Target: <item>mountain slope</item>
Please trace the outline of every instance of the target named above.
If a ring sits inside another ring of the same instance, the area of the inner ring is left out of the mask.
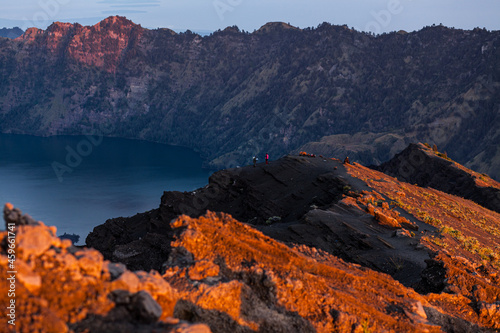
[[[190,255],[184,255],[177,262],[172,259],[172,248],[165,244],[176,244],[180,233],[192,240],[186,248],[196,258],[229,265],[242,261],[241,265],[264,265],[263,262],[281,260],[280,250],[272,250],[273,255],[256,255],[246,252],[277,239],[292,249],[301,249],[314,258],[324,258],[330,264],[338,259],[361,266],[367,271],[387,274],[410,290],[418,291],[431,305],[440,309],[436,312],[426,312],[430,323],[437,325],[444,331],[478,332],[499,329],[500,270],[500,215],[469,200],[430,188],[425,188],[405,183],[380,172],[357,164],[345,164],[338,160],[303,155],[285,157],[271,163],[219,171],[212,175],[207,186],[192,192],[165,192],[159,208],[130,218],[120,218],[109,220],[89,234],[85,243],[101,251],[106,259],[123,263],[131,270],[158,270],[183,281],[183,274],[169,273],[172,264],[198,271]],[[199,217],[206,214],[207,210],[229,214],[250,227],[234,227],[225,215]],[[458,188],[469,181],[459,175],[454,180]],[[252,235],[255,228],[271,239]],[[318,318],[310,313],[297,311],[305,318]],[[200,264],[202,272],[208,272],[210,265]],[[395,158],[400,162],[410,155],[402,154]],[[329,323],[331,319],[321,317],[320,322]],[[428,149],[418,145],[424,155]],[[239,230],[229,233],[225,228]],[[175,250],[175,256],[185,252]],[[458,166],[469,174],[475,173]],[[294,270],[286,265],[285,271]],[[169,223],[183,214],[179,220]]]
[[[357,147],[349,146],[365,164],[382,162],[394,154],[394,143],[403,146],[416,141],[436,143],[456,160],[478,171],[500,178],[499,127],[500,33],[476,29],[472,31],[449,29],[441,26],[427,27],[418,32],[385,34],[377,37],[325,23],[314,29],[297,29],[281,23],[270,23],[250,34],[232,27],[205,37],[190,33],[177,34],[169,29],[147,30],[121,17],[111,17],[91,27],[56,22],[46,30],[30,29],[18,40],[0,40],[0,131],[40,135],[77,134],[99,130],[99,124],[108,123],[114,130],[110,135],[143,139],[191,147],[201,152],[211,167],[230,167],[247,163],[252,155],[269,153],[275,158],[298,148],[309,142],[327,142],[336,147],[339,134],[357,135],[362,140]],[[373,144],[373,136],[385,138]],[[367,154],[365,146],[371,147],[373,154]]]
[[[500,214],[461,197],[403,182],[370,168],[333,159],[302,154],[252,166],[219,171],[213,174],[208,185],[193,192],[165,192],[159,208],[130,218],[117,218],[97,227],[87,238],[87,244],[101,250],[73,247],[70,241],[55,237],[56,230],[32,219],[7,203],[3,210],[6,228],[16,233],[0,232],[0,271],[6,277],[9,269],[16,269],[16,328],[20,331],[69,332],[259,332],[497,332],[500,328]],[[395,158],[400,164],[414,157],[417,147],[422,155],[428,153],[424,145],[407,148],[414,154],[401,154]],[[8,307],[10,280],[2,279],[0,303]],[[15,237],[15,262],[9,256],[11,237]],[[468,179],[457,175],[456,182],[468,184]],[[11,328],[4,320],[0,325],[5,332]],[[472,171],[454,163],[460,170],[472,175]]]
[[[479,174],[467,169],[450,159],[445,155],[422,144],[412,144],[406,149],[398,154],[391,160],[375,168],[402,181],[414,184],[415,183],[422,187],[430,187],[471,200],[489,209],[500,213],[500,183],[493,180],[486,174]]]
[[[17,27],[13,28],[4,28],[0,29],[0,37],[2,37],[14,39],[24,34],[24,31]]]

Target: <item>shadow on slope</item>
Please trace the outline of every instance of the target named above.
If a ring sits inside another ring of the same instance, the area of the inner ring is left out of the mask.
[[[373,168],[408,183],[417,184],[422,187],[431,187],[444,192],[462,197],[473,201],[493,211],[500,212],[500,184],[487,175],[478,173],[466,168],[459,164],[449,159],[446,155],[433,150],[429,147],[423,144],[410,144],[408,147],[389,161]]]

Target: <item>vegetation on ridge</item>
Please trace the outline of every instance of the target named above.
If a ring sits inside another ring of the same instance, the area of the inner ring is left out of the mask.
[[[273,159],[312,141],[335,140],[342,151],[333,153],[340,156],[347,154],[367,165],[384,161],[411,142],[420,141],[436,143],[455,160],[494,177],[500,177],[499,122],[499,33],[478,29],[467,31],[437,27],[427,27],[419,31],[406,34],[391,33],[376,37],[350,29],[325,23],[313,29],[292,29],[276,23],[250,34],[229,28],[204,37],[191,33],[176,34],[168,29],[147,30],[121,17],[111,17],[92,27],[55,23],[45,31],[31,30],[15,41],[0,40],[0,131],[41,135],[78,134],[98,129],[102,122],[111,122],[115,130],[111,135],[149,140],[192,147],[204,154],[214,168],[245,165],[252,156],[269,152]],[[350,136],[359,134],[360,141],[354,146],[338,136],[344,134]],[[309,151],[327,156],[333,152]]]

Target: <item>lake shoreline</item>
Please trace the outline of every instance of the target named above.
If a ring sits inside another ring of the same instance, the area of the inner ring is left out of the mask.
[[[157,208],[161,196],[164,191],[182,191],[193,190],[206,185],[211,172],[203,166],[203,158],[192,149],[141,140],[110,137],[62,135],[44,137],[31,135],[7,133],[0,135],[0,155],[3,156],[0,166],[0,181],[4,184],[0,190],[0,200],[9,202],[32,214],[34,218],[58,226],[58,234],[76,234],[80,236],[80,244],[94,227],[112,218],[131,216],[143,211]]]

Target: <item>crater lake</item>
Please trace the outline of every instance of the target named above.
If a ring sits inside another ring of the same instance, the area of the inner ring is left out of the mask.
[[[12,134],[0,134],[0,204],[9,202],[26,214],[49,225],[56,225],[58,237],[64,233],[80,235],[79,244],[83,244],[89,232],[96,226],[111,218],[130,216],[153,209],[158,208],[163,191],[190,191],[207,184],[210,172],[202,167],[203,160],[197,153],[187,148],[135,140],[94,136],[64,136],[40,137]]]

